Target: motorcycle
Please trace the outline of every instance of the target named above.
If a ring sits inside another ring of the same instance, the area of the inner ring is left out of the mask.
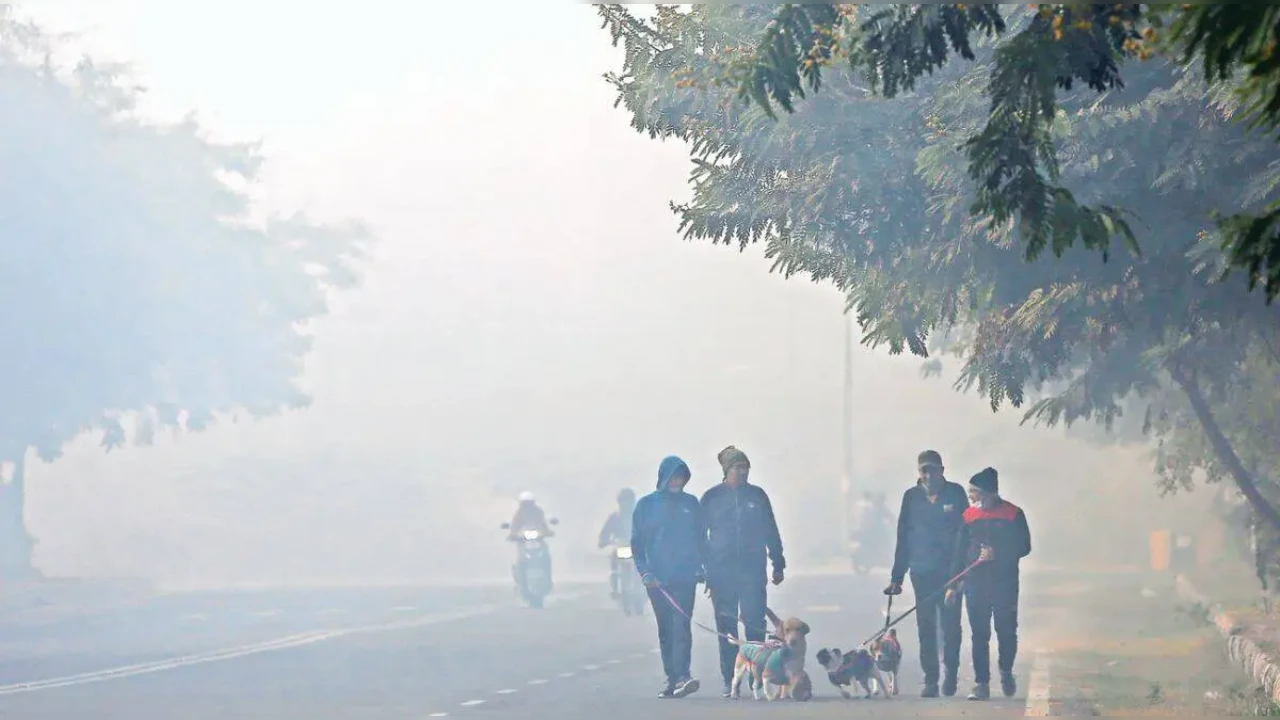
[[[618,575],[618,600],[625,616],[643,615],[645,606],[647,602],[647,596],[636,572],[632,550],[629,546],[619,545],[614,548],[613,553],[616,565],[615,571]]]
[[[546,598],[550,593],[552,587],[549,550],[543,533],[535,529],[526,529],[521,532],[516,541],[520,544],[513,573],[519,593],[530,608],[538,609],[543,607]],[[510,530],[510,523],[503,523],[500,527],[504,530]],[[552,525],[558,525],[557,518],[551,518],[547,521]]]
[[[849,543],[850,558],[854,572],[859,575],[866,575],[879,563],[884,563],[887,559],[891,559],[892,548],[888,535],[892,530],[886,527],[873,527],[858,533],[856,538]]]

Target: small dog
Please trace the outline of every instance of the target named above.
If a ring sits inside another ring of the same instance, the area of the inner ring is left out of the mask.
[[[839,691],[844,698],[853,699],[853,693],[849,690],[857,684],[863,688],[865,699],[871,699],[877,690],[887,699],[891,698],[872,652],[864,647],[844,654],[839,648],[825,648],[818,651],[817,660],[827,671],[829,680]]]
[[[812,697],[812,683],[803,665],[808,644],[805,637],[810,631],[808,624],[794,617],[783,621],[772,611],[766,608],[766,613],[774,625],[774,637],[764,643],[734,640],[739,649],[735,662],[734,674],[731,684],[731,697],[739,698],[742,680],[747,680],[755,698],[770,700],[788,698],[799,701],[809,701]]]
[[[887,634],[883,635],[871,644],[870,651],[875,661],[876,667],[887,681],[889,695],[898,695],[898,672],[903,655],[902,647],[898,639],[896,629],[890,629]]]

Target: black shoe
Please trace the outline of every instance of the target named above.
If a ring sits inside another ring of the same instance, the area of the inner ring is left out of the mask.
[[[948,673],[942,685],[942,695],[949,698],[956,695],[958,688],[958,684],[957,675]]]
[[[670,699],[674,697],[674,693],[675,683],[669,683],[662,688],[658,693],[658,697],[661,699]]]
[[[1013,698],[1017,691],[1017,686],[1015,676],[1010,672],[1001,672],[1001,688],[1005,697]]]
[[[930,682],[926,681],[923,688],[920,696],[923,698],[935,698],[939,697],[939,689],[936,682]]]
[[[967,698],[969,701],[985,701],[990,699],[990,691],[988,683],[977,683]]]
[[[681,681],[677,683],[672,690],[672,697],[677,698],[683,698],[697,692],[700,688],[700,684],[698,680],[690,678]]]

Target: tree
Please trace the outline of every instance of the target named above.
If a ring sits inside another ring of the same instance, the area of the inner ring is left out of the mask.
[[[738,56],[775,19],[755,6],[696,6],[686,13],[668,7],[644,24],[616,5],[600,9],[613,37],[627,48],[623,72],[609,76],[638,129],[656,136],[676,136],[689,142],[694,161],[692,202],[675,207],[687,236],[745,247],[762,241],[777,270],[832,282],[846,294],[869,344],[928,357],[930,344],[963,358],[960,389],[977,389],[995,408],[1032,402],[1027,419],[1050,424],[1092,420],[1109,427],[1128,404],[1156,406],[1170,387],[1185,396],[1201,431],[1236,484],[1268,521],[1280,527],[1280,516],[1243,467],[1217,416],[1251,349],[1274,334],[1280,310],[1255,300],[1246,279],[1223,274],[1227,257],[1213,244],[1207,219],[1214,208],[1246,213],[1274,196],[1280,150],[1234,121],[1231,88],[1210,85],[1193,69],[1155,60],[1135,66],[1127,84],[1100,94],[1079,89],[1054,100],[1054,121],[1035,142],[1053,161],[1064,194],[1035,221],[1043,238],[1062,237],[1113,215],[1086,209],[1107,202],[1159,221],[1125,226],[1143,250],[1106,257],[1087,247],[1064,243],[1052,257],[1028,257],[1018,234],[1031,220],[969,213],[970,205],[987,190],[970,176],[967,141],[990,122],[984,88],[1019,36],[981,38],[969,47],[972,64],[943,64],[896,98],[873,93],[850,68],[831,66],[822,90],[777,120],[759,103],[743,103],[731,72]],[[1024,174],[1018,182],[1048,184]]]
[[[743,97],[749,97],[771,112],[773,103],[792,112],[795,99],[820,88],[823,66],[840,58],[888,98],[914,89],[919,79],[950,63],[954,55],[973,61],[975,38],[1007,34],[1008,40],[995,55],[987,86],[990,105],[983,127],[966,140],[968,168],[978,188],[970,211],[998,225],[1015,220],[1032,259],[1048,246],[1058,254],[1075,243],[1106,252],[1113,236],[1136,242],[1123,207],[1110,203],[1082,204],[1063,184],[1049,135],[1057,113],[1059,93],[1080,84],[1101,93],[1125,86],[1120,68],[1133,59],[1147,60],[1162,52],[1176,56],[1184,68],[1201,59],[1205,76],[1214,84],[1231,84],[1253,127],[1280,128],[1280,6],[1265,4],[1140,5],[1142,4],[1036,4],[1037,11],[1011,22],[998,5],[781,5],[751,52],[743,53],[730,69]],[[1280,203],[1249,211],[1217,213],[1219,242],[1229,255],[1228,267],[1245,271],[1252,287],[1261,283],[1268,303],[1280,293]]]
[[[21,525],[25,463],[29,450],[49,462],[71,438],[98,431],[107,450],[131,440],[146,443],[160,431],[200,431],[221,416],[263,416],[308,402],[298,383],[309,344],[306,324],[325,314],[327,293],[356,285],[355,264],[369,237],[359,225],[323,226],[297,216],[254,222],[248,193],[263,158],[255,146],[213,142],[193,118],[174,126],[149,123],[136,113],[137,90],[119,67],[98,65],[86,58],[66,73],[48,63],[53,42],[36,27],[16,21],[7,9],[0,16],[0,85],[7,99],[0,110],[1,212],[5,220],[6,254],[0,269],[1,338],[0,389],[8,410],[0,418],[0,463],[9,462],[14,477],[6,493],[1,546],[14,551],[2,565],[10,573],[29,567],[30,544]]]

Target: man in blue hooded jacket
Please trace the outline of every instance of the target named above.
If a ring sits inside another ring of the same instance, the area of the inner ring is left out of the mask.
[[[697,584],[703,580],[706,543],[705,524],[698,498],[683,491],[692,476],[686,461],[671,455],[661,462],[658,473],[657,489],[639,500],[633,513],[631,542],[634,564],[648,592],[657,624],[663,668],[668,682],[659,693],[660,698],[681,698],[696,692],[701,685],[691,676],[692,616]]]

